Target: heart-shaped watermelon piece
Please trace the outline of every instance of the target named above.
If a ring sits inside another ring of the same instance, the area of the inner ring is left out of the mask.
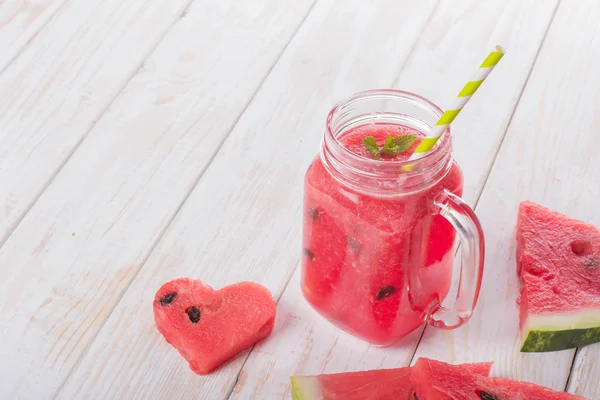
[[[259,284],[248,282],[236,283],[217,291],[200,281],[186,278],[181,278],[165,283],[157,292],[153,303],[155,321],[157,328],[169,343],[174,346],[189,363],[191,369],[198,374],[207,374],[242,351],[268,336],[273,328],[276,311],[276,304],[269,290]]]

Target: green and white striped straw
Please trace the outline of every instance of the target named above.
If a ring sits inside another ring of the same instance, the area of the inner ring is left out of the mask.
[[[420,157],[431,149],[446,129],[454,120],[483,82],[505,54],[505,49],[500,46],[496,46],[495,50],[490,53],[480,66],[474,79],[466,84],[460,92],[452,105],[451,109],[446,110],[436,124],[415,150],[409,160],[413,160]]]

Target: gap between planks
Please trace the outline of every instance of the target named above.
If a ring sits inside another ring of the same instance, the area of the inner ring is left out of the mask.
[[[194,0],[189,0],[182,9],[180,16],[171,23],[160,36],[154,45],[150,47],[146,54],[142,57],[141,61],[130,76],[125,79],[123,85],[115,91],[114,96],[110,99],[94,121],[83,135],[67,153],[67,157],[59,164],[49,179],[44,183],[39,191],[25,208],[21,215],[17,219],[12,227],[6,233],[4,237],[0,238],[0,250],[16,230],[32,208],[58,175],[97,124],[102,118],[119,96],[123,90],[137,74],[143,66],[145,62],[177,22],[184,17]],[[18,54],[21,54],[27,46],[26,44],[4,69],[0,72],[0,76],[8,66],[17,58]],[[43,27],[42,27],[28,40],[27,44],[36,37]],[[52,15],[51,19],[63,8],[67,1]]]
[[[9,66],[14,62],[36,37],[40,31],[41,31],[47,26],[69,1],[70,0],[63,0],[61,4],[50,14],[46,21],[41,24],[38,28],[26,41],[6,62],[4,66],[0,67],[0,76],[4,73]]]
[[[227,132],[221,140],[205,166],[195,180],[170,217],[164,227],[159,233],[147,252],[139,266],[132,276],[129,282],[122,291],[108,313],[105,319],[99,327],[95,335],[82,352],[80,356],[55,392],[52,397],[56,398],[88,352],[103,327],[110,317],[133,282],[152,254],[156,247],[170,227],[184,205],[216,157],[219,153],[221,148],[233,130],[248,107],[252,102],[269,76],[313,9],[315,5],[319,0],[314,0],[307,12],[304,16],[287,42],[278,55],[276,59],[259,82],[255,90]],[[119,90],[119,94],[127,84],[137,73],[149,56],[176,23],[185,16],[194,0],[190,0],[184,8],[179,18],[171,24],[154,47],[150,50],[134,73],[129,77],[127,83]],[[27,210],[29,210],[49,185],[86,137],[87,133],[85,135],[70,154],[66,161],[62,164],[53,177],[35,199]],[[233,380],[233,384],[227,394],[227,398],[229,398],[238,380],[241,371],[252,351],[254,347],[248,352],[240,369]],[[118,96],[118,93],[91,127],[88,133],[102,117],[106,111]],[[292,272],[288,280],[287,285],[291,279]],[[15,229],[20,224],[16,223]],[[4,242],[0,242],[0,247]],[[25,213],[19,222],[23,219]]]
[[[574,352],[573,355],[571,362],[571,366],[570,366],[568,375],[566,381],[564,391],[568,393],[568,389],[572,376],[575,366],[576,359],[580,349],[580,347],[577,347]]]
[[[436,12],[438,11],[440,2],[442,0],[437,0],[431,12],[428,16],[423,26],[418,35],[418,39],[414,42],[407,56],[405,61],[400,67],[392,82],[392,86],[394,86],[401,76],[406,66],[412,57],[414,52],[422,38],[423,34],[433,18]]]
[[[487,170],[483,184],[479,190],[473,205],[473,210],[476,211],[479,201],[488,181],[490,175],[496,163],[496,161],[502,147],[513,118],[517,109],[518,108],[523,94],[531,76],[532,72],[535,67],[538,57],[544,44],[550,28],[555,17],[561,0],[559,0],[556,5],[546,27],[542,40],[541,40],[530,68],[524,84],[521,89],[516,102],[503,133],[500,143],[493,156],[493,160],[488,170]],[[410,357],[409,366],[413,363],[415,356],[428,325],[425,326],[420,333],[415,348]],[[575,360],[574,356],[572,362],[570,369],[572,370]],[[458,254],[459,249],[458,247],[454,254]]]

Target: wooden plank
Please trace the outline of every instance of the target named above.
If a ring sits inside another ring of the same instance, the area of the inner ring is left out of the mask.
[[[450,101],[480,62],[482,57],[497,41],[515,50],[515,54],[508,54],[501,67],[480,90],[477,97],[484,106],[478,106],[477,101],[465,110],[454,132],[455,148],[472,148],[470,141],[478,142],[478,146],[487,153],[487,157],[463,158],[464,168],[478,173],[470,174],[471,178],[479,179],[480,184],[465,187],[466,199],[473,204],[482,188],[486,170],[490,165],[503,136],[553,14],[557,2],[551,1],[543,3],[514,1],[502,4],[492,2],[463,1],[459,2],[440,2],[397,80],[397,87],[421,93],[441,104],[443,95]],[[276,334],[254,350],[242,371],[232,399],[259,398],[280,398],[289,391],[289,375],[316,374],[409,365],[420,332],[416,332],[391,348],[376,348],[342,333],[317,316],[304,301],[299,289],[300,271],[296,271],[279,304]],[[532,15],[536,16],[537,24],[530,23]],[[411,14],[404,11],[405,18],[411,18]],[[482,127],[486,128],[484,135],[481,131]]]
[[[555,134],[560,142],[553,144],[555,153],[546,155],[545,164],[552,165],[552,170],[557,179],[547,183],[544,199],[551,198],[552,194],[559,194],[561,202],[557,204],[558,209],[600,227],[600,217],[597,213],[597,200],[600,194],[600,169],[597,149],[600,142],[597,134],[598,128],[598,115],[597,111],[600,106],[597,89],[600,79],[597,72],[600,67],[600,56],[597,52],[588,50],[600,46],[600,31],[594,21],[600,17],[600,5],[594,2],[588,1],[585,7],[575,10],[567,10],[566,4],[561,7],[561,11],[566,14],[557,29],[568,31],[568,35],[564,37],[555,31],[555,41],[547,57],[564,60],[560,69],[552,72],[553,76],[561,77],[560,88],[555,88],[557,104],[554,108],[562,117],[560,126],[554,127]],[[592,399],[600,399],[600,343],[578,349],[572,368],[567,391]],[[578,38],[576,49],[568,44],[569,38]],[[574,17],[583,22],[575,25],[570,21]],[[552,157],[556,158],[560,154],[560,164],[552,162]],[[565,146],[569,153],[563,155],[560,145]],[[585,41],[581,40],[581,31],[586,31]],[[546,66],[545,73],[550,73]],[[569,77],[562,77],[568,73]]]
[[[600,366],[598,361],[600,350],[600,344],[595,344],[590,346],[579,349],[574,360],[571,374],[567,388],[568,392],[584,396],[589,399],[595,399],[600,398],[600,381],[598,378],[600,375]]]
[[[0,250],[0,337],[0,398],[49,398],[59,389],[91,342],[204,170],[311,7],[312,0],[285,3],[275,0],[263,0],[236,4],[208,0],[196,1],[175,25],[97,124]],[[79,393],[68,398],[119,398],[111,394],[135,383],[126,379],[118,386],[97,386],[98,394]],[[132,2],[126,2],[132,14],[129,25],[141,18],[150,24],[146,10],[136,18]],[[128,337],[111,336],[115,342],[127,341]]]
[[[105,1],[72,1],[60,9],[49,24],[42,29],[0,77],[0,191],[0,245],[2,244],[52,178],[67,160],[83,138],[140,66],[144,59],[174,22],[178,19],[190,0],[159,1],[141,0],[109,0]]]
[[[216,287],[243,280],[262,282],[277,296],[282,292],[299,259],[299,223],[301,215],[302,184],[304,171],[318,150],[326,114],[334,102],[359,90],[390,85],[417,38],[435,2],[344,1],[319,1],[251,104],[242,116],[177,217],[131,285],[60,394],[59,398],[77,398],[84,393],[91,397],[128,398],[185,398],[216,399],[229,397],[244,359],[244,354],[208,376],[196,376],[176,351],[166,343],[154,327],[151,304],[156,290],[163,282],[181,276],[199,278]],[[272,361],[272,355],[264,358],[266,368]],[[267,399],[278,397],[259,394],[256,398]],[[398,15],[411,15],[399,24]],[[280,331],[269,340],[277,340]],[[258,384],[249,378],[248,385]],[[279,354],[284,358],[290,355],[284,352]]]
[[[557,0],[534,0],[503,2],[463,0],[449,4],[442,3],[415,51],[404,67],[394,87],[416,92],[432,100],[442,108],[448,108],[466,81],[472,80],[477,69],[484,57],[498,45],[506,47],[508,51],[501,64],[481,87],[461,115],[452,125],[454,156],[463,171],[465,184],[463,198],[473,206],[480,195],[514,110],[557,4]]]
[[[600,162],[596,154],[600,141],[597,133],[599,99],[598,95],[600,55],[589,50],[600,46],[600,32],[596,22],[600,16],[600,3],[588,1],[579,8],[563,2],[559,7],[506,136],[505,140],[476,209],[486,233],[487,253],[481,300],[471,321],[464,327],[450,333],[428,328],[415,355],[456,362],[494,360],[493,374],[530,381],[559,390],[564,390],[574,351],[534,354],[520,354],[519,309],[516,303],[520,286],[515,267],[515,243],[514,232],[519,201],[528,199],[580,219],[600,225],[600,219],[596,211],[597,199],[600,192]],[[573,375],[570,389],[592,399],[599,398],[597,369],[593,372],[593,365],[598,363],[598,345],[583,350]]]
[[[66,0],[35,0],[31,1],[21,0],[9,0],[0,2],[0,50],[0,71],[3,71],[36,34],[39,30],[45,26]]]

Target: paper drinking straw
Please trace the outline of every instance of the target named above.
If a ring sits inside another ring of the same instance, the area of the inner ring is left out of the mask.
[[[500,46],[496,46],[495,50],[490,53],[480,66],[473,80],[468,82],[460,92],[451,107],[445,111],[436,124],[419,145],[409,159],[412,160],[419,158],[433,147],[439,138],[453,121],[497,64],[501,60],[505,53],[505,49]]]

